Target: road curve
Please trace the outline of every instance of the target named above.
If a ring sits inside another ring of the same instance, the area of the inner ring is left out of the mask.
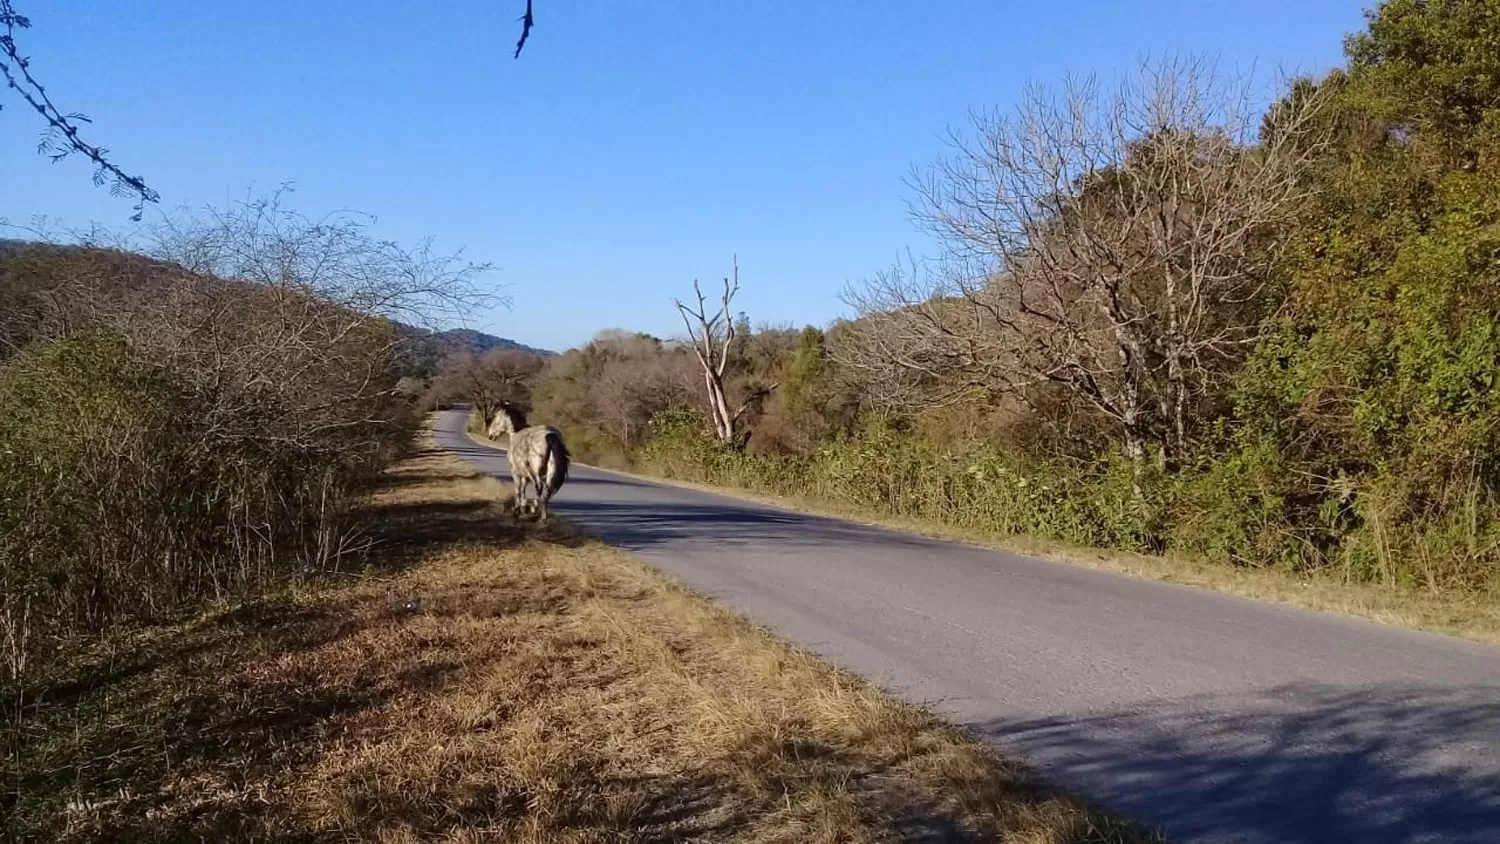
[[[555,502],[557,512],[721,602],[903,697],[927,705],[1060,782],[1119,812],[1161,826],[1177,842],[1500,843],[1500,648],[964,546],[576,466]],[[465,410],[439,414],[436,441],[486,472],[509,480],[503,452],[474,443],[464,434]]]

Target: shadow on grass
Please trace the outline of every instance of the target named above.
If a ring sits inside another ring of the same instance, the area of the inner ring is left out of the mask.
[[[30,705],[69,706],[92,694],[168,666],[183,664],[220,645],[225,635],[239,636],[251,632],[268,642],[278,642],[288,647],[317,645],[342,635],[341,619],[331,618],[325,608],[298,605],[280,595],[246,603],[227,611],[172,628],[146,628],[120,638],[125,645],[75,661],[65,673],[28,686],[20,697]],[[17,699],[8,696],[0,702],[0,722],[9,723],[15,721]]]
[[[372,504],[365,513],[375,543],[368,557],[369,565],[376,570],[399,571],[421,562],[435,551],[453,545],[482,544],[497,550],[512,548],[532,540],[573,547],[586,544],[588,537],[557,518],[540,525],[533,516],[517,514],[509,489],[501,489],[493,500],[435,500],[418,498],[411,501],[398,500]],[[384,479],[377,491],[391,493],[448,480],[478,480],[486,477],[480,473],[441,468],[428,471],[394,474]],[[420,458],[451,454],[445,450],[428,448],[415,455]]]
[[[119,652],[77,662],[67,677],[27,691],[24,714],[9,713],[12,733],[3,806],[17,840],[58,840],[65,832],[83,841],[184,841],[266,837],[271,830],[261,817],[266,803],[236,785],[271,780],[296,762],[334,720],[379,705],[400,689],[400,684],[327,685],[305,672],[261,672],[245,669],[279,654],[320,648],[361,631],[374,617],[346,617],[335,607],[298,606],[284,599],[270,599],[246,604],[154,637],[142,635],[120,643]],[[169,808],[174,790],[185,783],[210,796],[193,811]],[[223,780],[221,788],[203,788],[206,780]],[[311,840],[290,833],[276,840]]]
[[[381,600],[378,586],[355,597],[338,590],[299,597],[282,592],[174,625],[115,631],[24,689],[8,688],[0,707],[5,742],[0,747],[0,811],[5,815],[6,840],[54,841],[62,837],[93,841],[318,840],[272,810],[267,790],[306,764],[322,743],[352,717],[383,706],[394,697],[435,694],[465,669],[457,663],[419,655],[334,681],[325,669],[339,642],[411,616],[392,595]],[[368,558],[371,568],[389,573],[407,568],[446,544],[475,541],[508,548],[537,533],[516,521],[501,502],[414,500],[406,504],[368,507],[362,515],[376,544]],[[381,480],[380,492],[443,482],[444,472],[394,473]],[[329,586],[350,581],[333,572],[318,579]],[[428,603],[445,604],[442,595],[427,595]]]

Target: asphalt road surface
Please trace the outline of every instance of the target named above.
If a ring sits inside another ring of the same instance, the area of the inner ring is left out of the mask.
[[[924,703],[1054,779],[1119,812],[1162,827],[1174,840],[1201,842],[1437,842],[1500,843],[1500,649],[1486,646],[934,540],[576,466],[554,503],[557,512],[781,634],[913,702]],[[504,453],[473,442],[463,433],[466,411],[442,413],[436,440],[488,473],[509,481]]]

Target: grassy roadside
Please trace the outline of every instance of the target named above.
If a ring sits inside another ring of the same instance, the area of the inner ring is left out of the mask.
[[[703,600],[641,563],[556,523],[542,530],[510,518],[501,486],[430,445],[393,470],[367,506],[382,543],[364,575],[209,613],[180,625],[118,637],[81,656],[23,720],[19,755],[5,761],[7,827],[21,840],[178,842],[202,840],[536,842],[652,841],[869,842],[931,838],[1020,842],[1133,842],[1153,839],[1040,783],[920,710],[905,706]]]
[[[1494,596],[1454,596],[1346,582],[1334,575],[1302,576],[1279,570],[1237,567],[1180,554],[1157,556],[1076,546],[1024,536],[1009,536],[940,523],[885,514],[810,497],[775,495],[752,489],[706,485],[650,471],[650,467],[637,467],[636,473],[611,467],[608,471],[795,510],[818,514],[1047,560],[1206,589],[1313,610],[1356,616],[1394,626],[1443,634],[1500,646],[1500,601]],[[471,430],[471,436],[480,443],[489,442],[482,434]]]

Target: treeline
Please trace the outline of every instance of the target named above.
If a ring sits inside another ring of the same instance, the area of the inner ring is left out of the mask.
[[[396,322],[463,309],[482,297],[472,283],[477,267],[421,250],[405,250],[367,235],[360,217],[308,219],[283,207],[278,196],[203,215],[170,217],[138,234],[131,249],[11,243],[0,246],[0,637],[6,684],[19,695],[59,651],[119,622],[163,620],[203,600],[248,595],[285,579],[340,568],[368,543],[349,513],[352,497],[406,443],[420,416],[409,385],[430,373],[408,369],[406,331]]]
[[[693,343],[611,332],[550,362],[527,386],[537,419],[564,426],[584,459],[629,462],[688,478],[839,499],[888,512],[1109,547],[1198,554],[1230,564],[1330,574],[1341,579],[1446,592],[1491,592],[1500,584],[1500,57],[1500,7],[1492,3],[1394,0],[1369,13],[1369,27],[1346,41],[1347,65],[1324,78],[1296,80],[1268,110],[1252,110],[1249,88],[1192,59],[1154,63],[1115,89],[1086,85],[1028,91],[1015,115],[983,115],[955,138],[952,155],[912,179],[916,215],[946,246],[936,261],[889,271],[849,291],[859,316],[829,328],[741,330],[731,339],[728,296],[716,320],[688,321]],[[725,405],[744,412],[730,438],[706,400],[703,352],[726,342]]]

